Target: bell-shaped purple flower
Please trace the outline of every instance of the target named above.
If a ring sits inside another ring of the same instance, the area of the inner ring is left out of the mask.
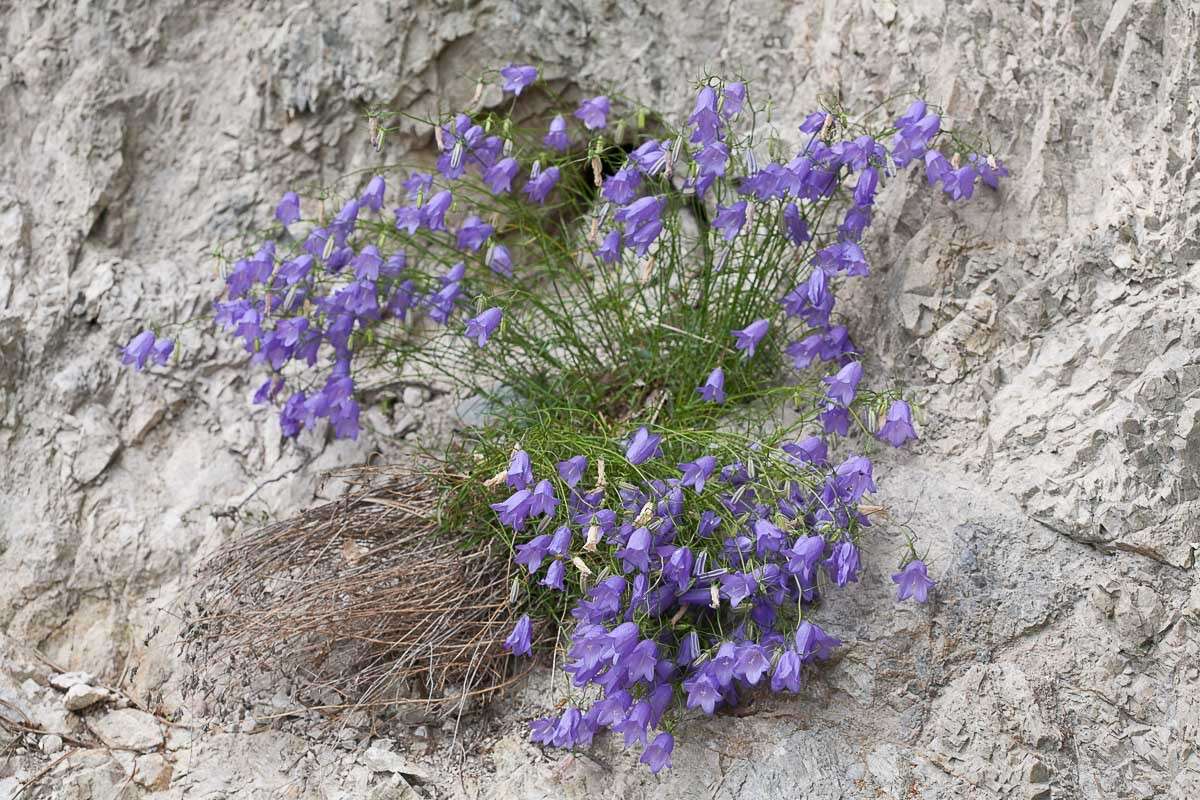
[[[519,162],[514,157],[505,157],[494,164],[486,170],[483,176],[483,180],[493,194],[503,194],[511,191],[513,181],[520,168]]]
[[[620,257],[622,246],[622,239],[620,230],[613,229],[606,234],[600,245],[595,251],[595,255],[602,261],[610,264],[616,262]]]
[[[901,601],[910,597],[921,603],[926,603],[929,590],[936,584],[928,577],[927,566],[921,559],[914,559],[906,564],[899,572],[891,576],[893,581],[898,585],[897,601]]]
[[[873,469],[870,460],[862,456],[851,456],[835,469],[835,479],[838,490],[845,498],[847,502],[858,502],[864,494],[878,491],[873,479]]]
[[[856,582],[861,568],[859,550],[853,543],[848,541],[841,541],[833,546],[830,557],[822,563],[830,578],[837,586],[844,587],[850,582]]]
[[[842,367],[836,375],[823,378],[822,380],[828,387],[826,395],[829,399],[844,406],[848,406],[853,402],[858,385],[862,377],[863,371],[861,363],[856,361],[849,363]]]
[[[697,391],[705,402],[723,403],[726,397],[724,387],[725,377],[723,369],[717,366],[709,375],[701,386],[697,388]]]
[[[564,482],[569,487],[573,488],[579,483],[588,464],[587,456],[579,455],[557,463],[557,471]]]
[[[731,241],[736,237],[744,225],[746,220],[747,201],[740,201],[728,206],[718,206],[716,215],[712,223],[714,228],[719,231],[726,241]]]
[[[359,200],[365,206],[376,212],[381,210],[383,203],[386,186],[383,176],[374,176],[369,182]]]
[[[649,432],[644,425],[638,429],[631,438],[626,449],[626,457],[631,465],[640,465],[651,459],[661,455],[661,436]]]
[[[789,648],[784,650],[776,664],[770,683],[771,691],[778,693],[784,691],[799,692],[801,683],[801,662],[797,653]]]
[[[683,689],[687,693],[686,708],[700,708],[705,714],[710,715],[714,714],[715,707],[721,700],[721,693],[715,681],[706,669],[703,667],[683,682]]]
[[[504,80],[503,91],[512,92],[517,96],[537,79],[538,71],[535,66],[510,64],[499,71]]]
[[[566,122],[562,115],[557,115],[550,121],[548,132],[543,139],[543,143],[546,147],[560,152],[564,152],[569,148],[570,144],[568,136],[566,132],[567,129]]]
[[[285,227],[292,223],[300,220],[300,200],[298,194],[294,192],[286,192],[275,209],[275,218]]]
[[[518,531],[523,530],[525,522],[530,515],[530,511],[532,492],[526,488],[517,491],[502,503],[491,504],[491,508],[497,512],[501,523]]]
[[[610,102],[607,96],[598,96],[583,101],[574,114],[588,130],[597,130],[605,127],[610,109]]]
[[[537,172],[524,187],[525,194],[534,202],[543,205],[547,197],[560,179],[560,170],[555,165],[544,170]]]
[[[771,666],[767,653],[766,648],[759,644],[751,643],[745,643],[737,646],[734,667],[734,675],[752,686],[758,683]]]
[[[801,622],[794,636],[796,651],[802,662],[806,663],[816,660],[827,660],[832,654],[833,649],[841,645],[841,641],[827,634],[817,625],[806,620]]]
[[[790,461],[798,465],[805,463],[816,465],[822,465],[827,462],[828,454],[828,446],[822,438],[814,435],[796,443],[785,443],[781,445],[781,449],[788,454]]]
[[[789,549],[783,551],[782,554],[788,558],[787,571],[793,575],[801,578],[803,582],[810,583],[814,575],[816,564],[824,554],[825,540],[819,535],[798,538]]]
[[[514,628],[504,642],[504,648],[514,655],[530,655],[532,647],[531,635],[532,627],[530,617],[526,614],[519,619]]]
[[[652,774],[656,774],[665,768],[670,768],[672,762],[671,758],[674,745],[674,738],[670,733],[660,732],[655,738],[651,745],[645,748],[639,761],[648,766]]]
[[[617,205],[624,205],[634,200],[637,195],[637,191],[642,179],[640,172],[633,167],[625,166],[612,175],[605,179],[601,193],[604,198]]]
[[[944,180],[951,172],[951,167],[949,162],[941,152],[937,150],[930,150],[924,154],[925,169],[927,180],[930,186],[934,186],[939,182]]]
[[[448,190],[442,190],[432,196],[421,209],[422,222],[430,231],[446,230],[445,215],[453,201],[452,193]]]
[[[878,437],[895,447],[900,447],[908,441],[917,438],[913,425],[911,408],[908,403],[902,400],[896,400],[890,405],[884,422],[877,433]]]
[[[456,240],[459,249],[477,252],[492,233],[494,229],[490,224],[484,223],[477,215],[471,215],[464,220],[457,233]]]
[[[645,746],[647,742],[647,729],[652,710],[648,702],[643,700],[634,704],[627,717],[622,721],[611,727],[612,731],[624,737],[624,746],[628,747],[637,742]]]
[[[769,323],[768,319],[760,319],[753,322],[744,329],[731,331],[735,339],[735,345],[738,350],[746,351],[747,357],[753,357],[756,348],[768,331]]]
[[[537,483],[530,499],[529,516],[535,516],[540,515],[553,516],[560,502],[556,497],[552,483],[548,480],[544,479]]]
[[[490,248],[486,261],[489,268],[495,273],[511,279],[513,274],[511,255],[507,247],[503,245],[497,244]]]
[[[712,474],[716,465],[716,457],[710,456],[702,456],[691,462],[678,463],[678,468],[684,474],[680,481],[680,486],[693,488],[698,494],[703,492],[706,481]]]
[[[502,317],[502,310],[498,307],[493,307],[484,311],[477,316],[467,321],[465,335],[476,341],[479,347],[483,347],[488,342],[489,338],[499,327]]]
[[[649,556],[653,541],[650,531],[644,527],[639,527],[631,533],[625,546],[616,552],[616,557],[622,560],[626,573],[635,569],[643,573],[649,572],[650,567]]]
[[[541,534],[528,542],[517,546],[517,553],[513,559],[515,563],[525,566],[530,574],[535,573],[547,555],[551,540],[548,535]]]

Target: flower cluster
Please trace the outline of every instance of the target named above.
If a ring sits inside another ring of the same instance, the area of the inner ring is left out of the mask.
[[[812,620],[813,605],[859,579],[866,516],[861,503],[875,488],[872,464],[864,455],[835,458],[839,440],[863,433],[898,448],[917,437],[912,406],[898,391],[871,391],[864,357],[835,302],[840,285],[872,274],[863,242],[881,188],[914,164],[953,201],[971,198],[978,182],[995,189],[1008,170],[992,156],[958,146],[937,112],[918,99],[884,129],[871,129],[828,107],[807,115],[786,151],[741,82],[703,80],[684,126],[645,128],[645,115],[614,96],[592,96],[523,132],[510,115],[475,110],[438,121],[431,168],[372,178],[347,196],[306,198],[288,191],[276,206],[277,235],[231,265],[213,316],[265,374],[253,400],[278,405],[282,434],[291,438],[326,421],[336,437],[356,437],[360,428],[358,381],[364,369],[422,366],[494,401],[498,410],[547,412],[550,444],[509,451],[514,428],[483,427],[479,442],[505,440],[503,468],[483,485],[508,495],[490,498],[471,522],[509,542],[528,581],[527,596],[564,593],[573,615],[566,667],[574,685],[600,695],[532,725],[535,741],[561,747],[585,747],[601,729],[619,733],[655,772],[670,764],[674,722],[689,708],[709,714],[756,688],[795,693],[806,666],[828,658],[840,642]],[[719,425],[771,395],[784,357],[800,372],[787,401],[801,412],[796,421],[730,444]],[[900,599],[927,600],[932,582],[914,550],[894,578]],[[173,343],[143,330],[121,355],[138,368],[170,359]],[[511,63],[499,72],[503,90],[517,98],[538,82],[536,67]],[[536,620],[523,616],[504,644],[514,655],[532,654]],[[613,460],[611,425],[629,426],[621,459]],[[591,450],[563,443],[581,435],[597,445]]]
[[[575,687],[598,687],[601,695],[531,724],[533,741],[559,747],[587,747],[602,729],[622,735],[626,746],[641,745],[643,761],[655,772],[669,764],[674,740],[668,729],[683,710],[695,709],[709,715],[758,686],[775,693],[799,691],[804,665],[827,659],[841,642],[807,617],[807,612],[823,595],[857,581],[861,568],[858,538],[870,522],[859,508],[864,496],[876,490],[871,462],[861,455],[830,463],[826,441],[816,435],[800,441],[747,449],[748,460],[723,464],[711,453],[678,464],[674,476],[609,487],[600,476],[592,489],[582,488],[590,462],[582,454],[558,463],[555,477],[537,479],[527,452],[517,449],[492,485],[506,484],[512,495],[492,506],[502,523],[518,535],[532,527],[533,534],[516,546],[514,561],[544,588],[563,592],[566,571],[574,572],[585,587],[570,612],[573,619],[565,669]],[[641,427],[625,443],[626,464],[640,468],[662,459],[663,436]],[[922,561],[913,559],[895,576],[901,600],[911,596],[924,603],[931,584]],[[525,615],[504,643],[513,654],[531,653],[534,625]]]

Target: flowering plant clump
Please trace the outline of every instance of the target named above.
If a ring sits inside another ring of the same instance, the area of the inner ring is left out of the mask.
[[[327,425],[338,438],[360,434],[360,380],[376,371],[416,370],[440,376],[487,400],[488,418],[443,455],[458,462],[460,479],[447,486],[444,519],[483,543],[502,541],[525,577],[512,596],[528,610],[502,644],[515,655],[531,655],[548,626],[566,627],[566,671],[581,694],[562,714],[532,722],[533,740],[558,747],[586,747],[603,728],[620,734],[654,773],[670,764],[676,722],[687,709],[709,714],[759,686],[777,693],[798,691],[805,666],[827,658],[842,643],[811,620],[812,607],[858,580],[875,484],[864,436],[899,447],[917,437],[912,403],[900,391],[867,388],[863,354],[835,309],[838,286],[871,273],[862,243],[880,187],[903,169],[915,167],[954,201],[970,198],[979,182],[995,189],[1006,168],[943,130],[940,114],[917,99],[892,123],[873,128],[833,106],[808,114],[789,148],[741,82],[703,79],[687,122],[678,130],[637,104],[607,94],[566,105],[530,66],[510,65],[498,73],[513,103],[506,111],[473,110],[436,123],[434,169],[375,176],[343,201],[286,193],[275,211],[279,234],[233,264],[214,312],[217,323],[240,340],[264,377],[253,400],[277,404],[284,437]],[[932,582],[913,548],[895,576],[899,597],[926,601]],[[127,364],[166,363],[172,344],[145,330],[123,352]],[[515,115],[522,93],[538,93],[563,112],[523,127]],[[372,133],[381,148],[391,121],[373,116]],[[390,182],[399,180],[391,209],[384,212]]]

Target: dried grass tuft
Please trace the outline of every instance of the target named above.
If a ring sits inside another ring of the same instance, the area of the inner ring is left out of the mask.
[[[369,468],[342,476],[353,484],[342,498],[255,531],[227,545],[201,568],[195,603],[185,627],[183,650],[196,670],[195,685],[212,695],[263,672],[288,676],[309,709],[365,709],[418,705],[441,717],[488,698],[517,678],[509,675],[509,658],[500,646],[515,622],[509,602],[509,558],[495,548],[472,547],[440,530],[435,517],[441,476],[419,468]]]

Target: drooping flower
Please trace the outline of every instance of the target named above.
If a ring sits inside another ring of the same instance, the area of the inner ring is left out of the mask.
[[[674,744],[674,737],[669,733],[661,732],[655,738],[652,744],[644,750],[640,759],[641,763],[647,764],[652,774],[656,774],[663,769],[671,767],[671,760]]]
[[[832,654],[833,649],[841,645],[841,641],[827,634],[817,625],[805,620],[798,627],[794,636],[797,654],[802,662],[808,663],[814,660],[827,660]]]
[[[655,175],[665,167],[670,148],[669,143],[660,141],[656,139],[650,139],[638,147],[629,155],[643,173],[650,175]]]
[[[532,649],[531,635],[532,629],[532,623],[527,613],[519,619],[514,628],[504,642],[504,648],[514,655],[531,655]]]
[[[499,71],[504,80],[503,91],[512,92],[517,96],[537,79],[538,71],[536,67],[529,65],[520,65],[510,64]]]
[[[520,489],[503,502],[491,504],[491,508],[497,512],[501,523],[518,531],[523,530],[525,522],[530,515],[530,509],[532,493],[529,489]]]
[[[641,174],[634,168],[627,166],[622,168],[605,180],[601,192],[602,196],[615,204],[622,205],[629,203],[636,197],[638,188],[641,182]]]
[[[432,231],[446,230],[444,218],[446,213],[453,201],[452,193],[448,190],[442,190],[432,196],[421,210],[421,222]]]
[[[574,488],[580,481],[588,463],[587,457],[583,455],[579,455],[557,463],[557,471],[564,482],[569,487]]]
[[[720,110],[721,114],[728,119],[733,117],[739,114],[744,104],[746,96],[746,88],[744,82],[733,82],[725,84],[722,103]]]
[[[515,563],[525,566],[528,572],[532,574],[537,571],[547,554],[551,540],[548,535],[541,534],[528,542],[517,546],[517,553],[513,559]]]
[[[849,502],[858,502],[864,494],[876,492],[877,488],[873,480],[873,468],[870,460],[862,456],[851,456],[835,469],[835,479],[839,492],[843,493]]]
[[[721,693],[714,679],[705,669],[701,668],[683,682],[683,688],[687,695],[686,708],[700,708],[705,714],[712,715],[716,705],[721,699]]]
[[[643,700],[635,703],[626,718],[610,728],[613,732],[623,735],[625,748],[630,746],[636,741],[645,746],[647,742],[647,729],[652,711],[648,702]]]
[[[928,182],[930,186],[935,186],[939,181],[943,181],[951,171],[950,163],[940,151],[936,150],[931,150],[924,154],[925,169]]]
[[[747,201],[740,201],[729,206],[718,206],[716,215],[713,221],[713,227],[720,232],[726,241],[730,241],[736,237],[744,225],[746,220]]]
[[[771,691],[778,693],[784,691],[798,692],[800,690],[801,662],[795,651],[789,648],[784,649],[776,665],[770,681]]]
[[[734,665],[734,674],[751,685],[755,685],[770,668],[770,661],[766,654],[766,650],[762,645],[753,643],[745,643],[737,647]]]
[[[529,515],[534,516],[540,515],[553,516],[560,502],[556,497],[552,483],[546,478],[537,483],[530,498]]]
[[[543,204],[559,180],[560,174],[558,167],[552,166],[539,172],[526,184],[524,191],[534,203]]]
[[[725,378],[723,369],[717,366],[709,375],[703,384],[697,388],[697,391],[705,402],[718,403],[723,403],[726,397],[724,387]]]
[[[495,244],[490,249],[486,259],[488,267],[495,273],[508,278],[513,278],[512,262],[510,252],[506,246],[499,244]]]
[[[830,578],[837,586],[844,587],[850,582],[857,582],[860,569],[860,558],[858,549],[851,541],[841,541],[834,545],[830,557],[822,563]]]
[[[416,172],[412,172],[403,185],[409,199],[416,200],[430,189],[432,185],[433,177],[430,173]]]
[[[761,341],[769,329],[769,321],[765,319],[760,319],[753,322],[745,328],[740,330],[734,330],[732,334],[736,340],[735,346],[739,350],[745,351],[747,357],[753,357],[756,347]]]
[[[165,365],[174,349],[174,341],[167,339],[156,339],[155,335],[150,330],[144,330],[135,336],[122,351],[121,359],[123,364],[134,365],[136,370],[141,371],[148,360],[161,365]]]
[[[952,200],[962,200],[969,199],[973,194],[975,181],[978,176],[978,170],[974,164],[968,163],[956,169],[952,168],[943,175],[942,179],[944,191],[949,195]]]
[[[476,215],[471,215],[464,220],[457,233],[456,239],[458,248],[477,252],[494,231],[493,226],[484,222]]]
[[[684,474],[680,482],[680,486],[693,488],[697,494],[702,493],[707,480],[712,474],[716,465],[716,458],[710,455],[698,457],[693,462],[686,462],[678,464],[679,470]]]
[[[498,307],[493,307],[484,311],[477,316],[467,321],[465,335],[469,338],[475,339],[479,347],[483,347],[488,342],[489,338],[499,327],[502,317],[502,310]]]
[[[286,227],[292,223],[300,220],[300,200],[298,194],[294,192],[286,192],[275,209],[275,217],[280,223]]]
[[[720,119],[717,113],[717,96],[715,90],[710,86],[705,85],[701,88],[696,100],[693,112],[687,122],[695,128],[690,141],[703,144],[715,141],[720,136]]]
[[[596,249],[595,254],[599,259],[605,263],[614,263],[619,259],[622,247],[621,238],[621,231],[614,229],[607,233],[602,241],[600,246]]]
[[[638,429],[631,438],[626,449],[626,456],[629,463],[636,466],[642,464],[651,459],[661,455],[661,436],[649,432],[647,428],[643,426]]]
[[[921,603],[926,603],[929,590],[936,584],[928,577],[927,566],[922,559],[914,559],[906,564],[898,573],[891,575],[892,579],[898,586],[897,600],[901,601],[910,597]]]
[[[878,437],[895,447],[899,447],[908,441],[917,438],[913,425],[911,408],[908,403],[902,400],[896,400],[891,403],[887,412],[885,420],[877,433]]]
[[[382,207],[386,186],[383,176],[374,176],[369,182],[363,193],[359,198],[361,203],[372,210],[376,212],[380,211]]]
[[[514,157],[505,157],[498,161],[486,170],[483,176],[483,180],[493,194],[502,194],[510,192],[512,188],[512,182],[520,168],[519,162]]]
[[[605,127],[610,109],[610,102],[607,96],[597,96],[583,101],[574,114],[588,130],[597,130]]]
[[[631,533],[625,546],[616,552],[616,557],[622,560],[625,567],[626,572],[636,569],[644,573],[649,570],[649,553],[653,543],[650,531],[644,527],[639,527]]]
[[[556,116],[550,121],[548,132],[543,139],[543,144],[548,147],[559,152],[564,152],[569,148],[570,144],[568,136],[566,132],[566,122],[561,114]]]
[[[822,465],[827,462],[828,448],[823,438],[813,435],[797,443],[785,443],[780,446],[789,456],[793,463],[806,463],[816,465]]]
[[[878,170],[874,167],[868,167],[860,173],[853,195],[855,206],[869,206],[873,205],[879,178]]]
[[[853,402],[858,385],[861,380],[863,370],[860,362],[855,361],[845,365],[833,376],[827,376],[821,380],[828,386],[826,397],[847,407]]]

